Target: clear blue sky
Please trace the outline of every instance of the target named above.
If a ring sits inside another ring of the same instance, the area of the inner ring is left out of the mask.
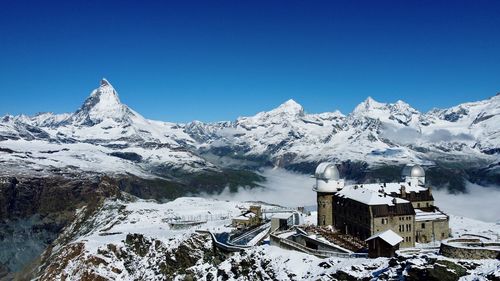
[[[0,115],[25,113],[32,114],[42,111],[71,112],[77,109],[102,77],[106,77],[117,89],[123,102],[147,117],[160,120],[183,122],[195,119],[206,121],[228,120],[270,109],[291,98],[302,104],[308,112],[340,111],[347,113],[368,96],[385,103],[403,99],[423,112],[433,107],[448,107],[462,102],[484,99],[500,92],[500,1],[277,1],[43,1],[3,0],[0,4]]]

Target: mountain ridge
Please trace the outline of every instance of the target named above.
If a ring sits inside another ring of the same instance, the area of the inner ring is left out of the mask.
[[[15,116],[7,115],[0,119],[0,147],[17,153],[7,153],[2,166],[19,164],[38,169],[57,168],[76,166],[85,171],[95,170],[106,173],[118,173],[131,172],[139,176],[168,176],[173,171],[195,172],[220,170],[228,167],[235,168],[250,166],[256,167],[275,166],[294,169],[324,161],[343,162],[347,161],[364,162],[371,166],[400,165],[411,162],[426,165],[435,165],[439,162],[475,162],[478,167],[498,171],[500,145],[500,95],[485,100],[460,104],[446,109],[434,109],[422,114],[406,102],[399,100],[393,103],[381,103],[369,97],[348,114],[344,115],[339,111],[309,114],[301,105],[291,99],[268,111],[263,111],[251,116],[244,116],[231,121],[208,123],[193,121],[186,124],[149,120],[122,103],[117,92],[108,80],[102,79],[100,84],[74,113],[55,114],[43,113],[33,116],[19,115]],[[157,173],[158,167],[168,167],[167,172]],[[45,150],[59,151],[49,155],[40,152]],[[85,152],[93,157],[81,157]],[[119,169],[112,167],[117,160]],[[309,170],[299,168],[303,173]]]

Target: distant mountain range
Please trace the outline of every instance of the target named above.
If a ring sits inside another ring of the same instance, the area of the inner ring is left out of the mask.
[[[233,192],[240,186],[255,187],[265,180],[258,170],[264,167],[278,167],[311,174],[320,161],[337,161],[342,177],[360,182],[399,179],[402,165],[410,162],[424,164],[428,183],[434,187],[446,187],[453,191],[465,191],[466,181],[484,184],[500,184],[500,95],[483,101],[462,104],[448,109],[437,109],[423,114],[401,101],[391,104],[380,103],[368,98],[347,115],[337,112],[307,114],[302,106],[291,100],[270,111],[228,122],[204,123],[197,121],[181,124],[148,120],[121,102],[115,90],[108,81],[102,80],[99,87],[90,95],[76,112],[67,114],[40,113],[34,116],[4,116],[0,118],[0,254],[0,277],[22,270],[34,273],[39,272],[40,264],[32,263],[48,247],[42,259],[45,265],[53,261],[50,250],[67,249],[48,245],[65,245],[69,238],[85,237],[93,223],[101,223],[98,213],[107,199],[129,197],[124,192],[143,198],[172,199],[187,195],[220,192],[227,187]],[[121,207],[112,213],[119,221],[125,213]],[[69,235],[54,241],[64,231]]]
[[[292,100],[287,101],[271,111],[262,112],[250,117],[241,117],[234,121],[207,123],[196,121],[186,124],[181,124],[149,120],[120,102],[117,92],[107,80],[103,79],[99,85],[76,112],[67,114],[41,113],[34,116],[5,116],[0,119],[0,175],[44,175],[88,172],[100,174],[119,175],[131,174],[141,178],[177,179],[200,172],[218,173],[226,169],[251,169],[276,166],[308,173],[320,161],[332,161],[340,163],[348,177],[353,172],[346,163],[358,163],[356,167],[375,169],[388,166],[398,166],[411,162],[418,163],[432,167],[457,167],[465,171],[464,176],[476,181],[496,182],[500,173],[500,94],[482,101],[461,104],[447,109],[435,109],[423,114],[403,101],[392,103],[380,103],[369,97],[361,103],[348,116],[337,111],[317,114],[307,114],[301,105]]]

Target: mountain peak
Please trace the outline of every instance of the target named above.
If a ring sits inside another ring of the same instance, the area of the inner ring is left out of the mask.
[[[110,86],[112,87],[108,80],[106,78],[102,78],[100,82],[100,86],[102,87],[106,86]]]
[[[363,101],[363,102],[356,106],[356,107],[353,112],[354,113],[361,113],[369,111],[374,109],[379,108],[386,106],[386,104],[378,102],[375,100],[370,96]]]
[[[299,114],[303,113],[303,107],[293,99],[289,99],[278,107],[275,109],[271,111],[273,112],[286,113],[295,114]]]
[[[381,103],[375,100],[370,96],[368,96],[363,103],[367,106],[370,107],[380,107],[386,105],[383,103]]]
[[[92,91],[91,95],[87,98],[81,108],[74,114],[73,118],[76,123],[84,125],[93,125],[99,123],[105,119],[112,119],[116,121],[122,121],[128,118],[130,111],[127,106],[123,105],[120,100],[117,93],[109,81],[104,78],[100,81],[100,86],[96,89]]]

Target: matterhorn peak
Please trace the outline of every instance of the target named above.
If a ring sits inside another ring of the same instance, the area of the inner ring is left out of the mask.
[[[102,87],[109,86],[113,87],[112,86],[106,78],[102,78],[100,82],[100,86]]]
[[[88,103],[86,102],[91,102],[91,106],[102,105],[106,106],[115,107],[121,105],[118,95],[116,91],[108,80],[103,77],[100,82],[100,86],[92,92],[90,96],[86,101],[84,106]]]
[[[93,125],[101,122],[106,119],[111,119],[120,122],[129,118],[129,117],[132,112],[127,106],[121,103],[117,93],[109,81],[104,78],[100,82],[100,86],[96,89],[92,91],[91,95],[87,98],[81,108],[74,114],[73,119],[77,124],[88,125]]]

